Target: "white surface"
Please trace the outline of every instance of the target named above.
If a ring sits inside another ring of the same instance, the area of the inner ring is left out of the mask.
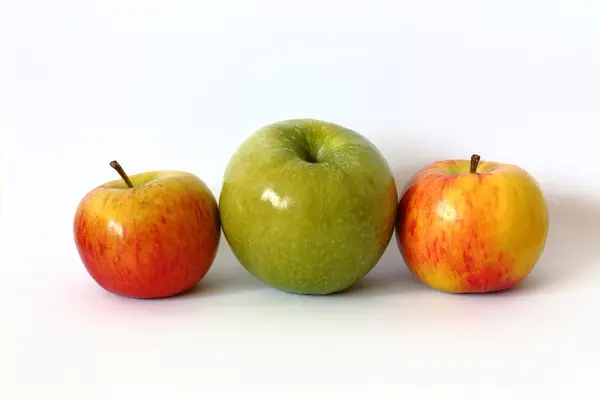
[[[0,2],[0,128],[3,149],[0,287],[0,399],[46,398],[111,399],[194,398],[212,392],[239,398],[343,398],[448,398],[592,398],[597,391],[599,345],[600,223],[597,134],[600,130],[600,3],[593,1],[381,1],[355,2],[179,1],[5,1]],[[546,253],[530,277],[519,289],[499,295],[455,296],[439,294],[415,282],[402,264],[394,241],[382,261],[355,291],[331,297],[306,297],[284,294],[258,283],[239,266],[225,247],[202,285],[190,295],[163,301],[129,301],[103,292],[84,271],[73,245],[71,226],[75,206],[87,190],[116,176],[107,163],[116,157],[130,173],[163,168],[185,169],[200,175],[218,195],[221,176],[229,158],[242,140],[264,124],[292,117],[312,117],[334,121],[363,133],[379,146],[394,169],[400,187],[414,170],[433,160],[481,154],[483,158],[520,164],[538,178],[551,206],[551,231]]]

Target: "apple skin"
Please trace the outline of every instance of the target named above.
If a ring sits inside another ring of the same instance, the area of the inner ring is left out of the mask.
[[[386,161],[375,146],[364,137],[353,131],[332,123],[311,119],[294,119],[274,123],[261,128],[240,145],[227,166],[219,202],[224,235],[237,259],[247,271],[263,283],[286,292],[302,294],[325,295],[345,290],[361,280],[377,263],[393,236],[398,196],[394,178]]]
[[[470,173],[470,160],[447,160],[432,163],[416,173],[404,188],[399,204],[396,232],[397,243],[406,265],[419,280],[432,288],[449,293],[481,293],[498,291],[511,288],[524,279],[532,271],[544,249],[549,229],[549,215],[547,205],[539,186],[532,176],[517,166],[495,162],[480,162],[475,173]]]
[[[74,232],[76,247],[86,269],[99,286],[112,293],[127,297],[143,299],[169,297],[183,292],[195,286],[207,273],[215,258],[220,238],[220,223],[216,199],[202,180],[190,173],[179,171],[152,171],[130,176],[135,188],[128,188],[124,181],[117,180],[106,183],[92,190],[82,199],[77,208],[74,220]]]

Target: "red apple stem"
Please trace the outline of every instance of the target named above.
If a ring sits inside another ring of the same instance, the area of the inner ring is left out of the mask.
[[[134,188],[134,186],[131,181],[130,179],[121,166],[116,160],[110,162],[110,166],[118,172],[120,176],[125,182],[129,188]]]
[[[480,161],[480,156],[476,154],[474,154],[471,156],[470,169],[470,173],[476,173],[477,171],[478,165]]]

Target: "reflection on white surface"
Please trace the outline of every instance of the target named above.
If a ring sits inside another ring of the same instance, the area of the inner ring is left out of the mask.
[[[456,210],[454,207],[443,201],[442,201],[438,203],[437,207],[436,212],[439,217],[445,221],[450,222],[454,222],[456,219]]]
[[[108,223],[108,227],[110,231],[111,231],[116,235],[121,238],[123,237],[123,229],[122,225],[117,222],[113,220],[110,220]]]
[[[292,200],[290,197],[281,197],[271,189],[265,189],[261,196],[261,200],[265,201],[269,201],[275,208],[284,210],[288,208]]]

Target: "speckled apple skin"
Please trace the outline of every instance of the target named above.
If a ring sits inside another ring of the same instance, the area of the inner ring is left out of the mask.
[[[217,253],[221,233],[217,202],[210,190],[201,179],[190,173],[179,171],[151,171],[129,177],[136,187],[129,189],[122,180],[111,181],[92,190],[82,199],[77,208],[73,225],[76,248],[87,271],[99,286],[112,293],[127,297],[144,299],[168,297],[179,294],[197,285],[210,269]]]
[[[440,291],[450,293],[482,293],[499,291],[512,288],[530,274],[544,250],[549,228],[549,217],[548,208],[540,187],[531,175],[517,166],[488,161],[480,162],[476,173],[470,173],[470,160],[451,160],[432,163],[421,170],[408,182],[402,193],[398,208],[397,229],[397,243],[406,264],[416,277],[429,286]]]
[[[378,262],[390,241],[393,233],[398,196],[394,179],[388,164],[376,147],[362,135],[336,124],[316,120],[303,119],[282,121],[263,127],[246,140],[234,154],[226,170],[219,200],[221,218],[224,234],[238,260],[251,274],[264,283],[287,292],[307,294],[329,294],[345,290],[361,280]]]

